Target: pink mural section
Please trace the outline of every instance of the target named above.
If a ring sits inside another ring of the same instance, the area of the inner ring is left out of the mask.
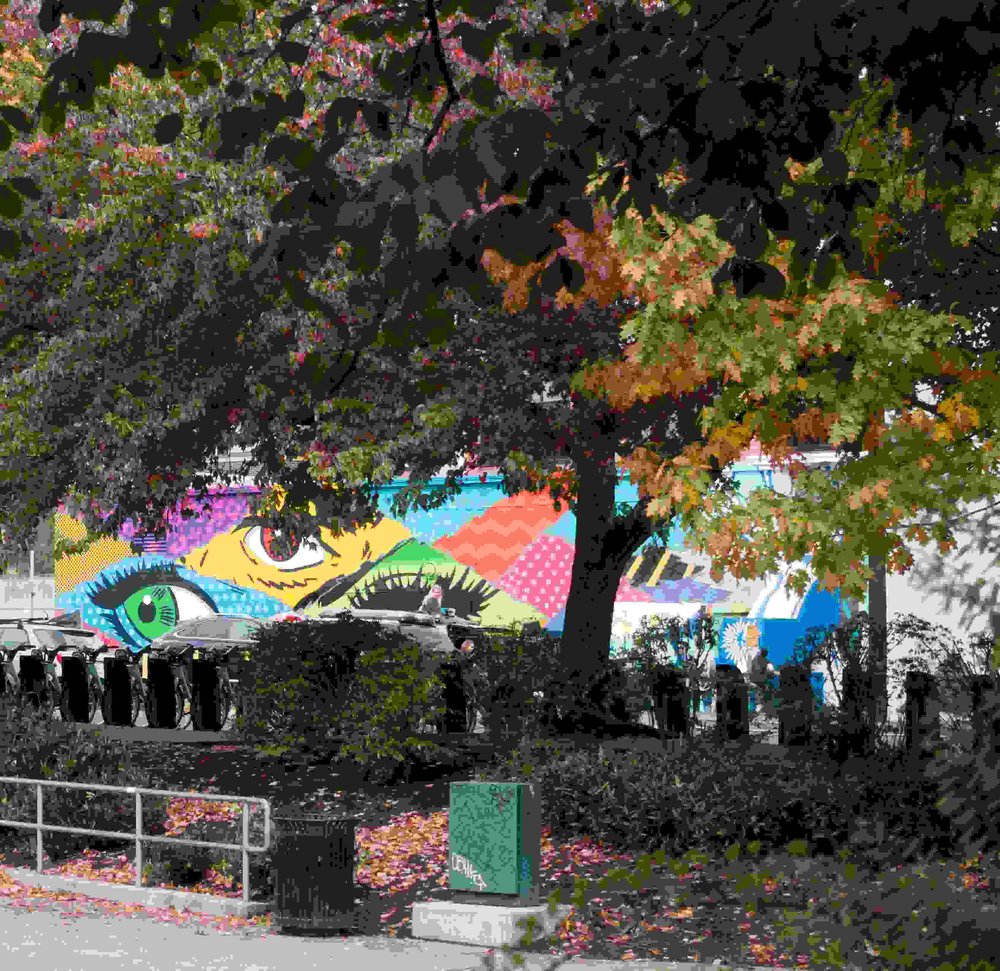
[[[562,512],[554,510],[551,498],[546,495],[523,494],[499,499],[452,534],[439,539],[433,546],[468,565],[487,580],[496,583],[521,555],[523,551],[549,526],[562,517]]]
[[[542,612],[550,619],[557,615],[565,605],[570,589],[574,552],[573,547],[563,539],[549,535],[542,535],[524,550],[498,580],[498,585],[516,599],[529,604]],[[624,576],[619,583],[616,598],[619,603],[653,602],[652,592],[635,588]]]
[[[155,550],[172,559],[183,556],[195,548],[207,543],[218,533],[229,530],[244,520],[249,512],[250,497],[258,491],[250,487],[226,489],[215,489],[210,492],[210,502],[206,510],[202,511],[199,504],[191,502],[182,505],[181,509],[170,512],[168,519],[170,529],[164,541],[159,542],[138,537],[140,545]],[[130,524],[121,529],[120,538],[126,542],[136,541],[134,528]],[[181,510],[185,507],[196,512],[194,516],[184,517]]]

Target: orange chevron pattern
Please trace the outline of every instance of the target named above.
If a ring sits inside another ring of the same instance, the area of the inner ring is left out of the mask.
[[[483,514],[471,520],[450,536],[441,537],[433,546],[468,565],[490,582],[496,583],[504,572],[541,533],[565,513],[554,509],[551,498],[546,494],[522,493],[498,500]]]

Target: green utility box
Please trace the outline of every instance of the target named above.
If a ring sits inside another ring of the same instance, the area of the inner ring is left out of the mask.
[[[480,895],[517,896],[522,903],[536,903],[538,899],[539,871],[541,848],[540,801],[534,785],[522,783],[461,782],[450,785],[449,838],[449,889]]]

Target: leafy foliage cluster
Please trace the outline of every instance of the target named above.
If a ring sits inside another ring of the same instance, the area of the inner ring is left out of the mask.
[[[0,123],[0,151],[6,152],[0,212],[12,267],[0,289],[6,305],[0,494],[8,543],[24,542],[35,522],[68,494],[91,528],[115,529],[127,515],[156,531],[187,488],[226,478],[218,453],[245,445],[252,459],[239,473],[287,488],[282,515],[305,533],[318,524],[348,527],[373,517],[380,487],[405,469],[413,472],[401,505],[443,503],[477,461],[501,466],[506,489],[544,489],[573,507],[580,525],[560,665],[582,682],[596,675],[606,651],[616,582],[633,550],[676,516],[713,560],[713,574],[757,575],[810,553],[820,582],[857,597],[873,573],[868,556],[905,571],[908,541],[953,544],[947,521],[926,528],[916,514],[996,493],[998,403],[993,323],[960,280],[984,281],[995,266],[996,132],[998,11],[974,0],[899,16],[888,10],[836,5],[802,11],[797,0],[597,3],[405,0],[396,4],[226,0],[10,3],[13,94]],[[796,495],[737,498],[724,468],[754,439],[795,474]],[[833,473],[806,472],[792,460],[800,441],[824,442],[839,451]],[[621,514],[613,505],[616,454],[640,488],[640,501]],[[423,494],[443,464],[451,470],[442,489]]]
[[[622,660],[628,671],[636,696],[635,700],[642,706],[656,697],[665,668],[679,668],[685,679],[686,688],[698,711],[700,699],[714,688],[710,669],[719,649],[719,638],[710,614],[702,610],[694,619],[685,620],[675,617],[643,617],[638,628],[632,636],[632,643]]]
[[[935,808],[941,793],[936,784],[916,771],[900,751],[881,747],[870,761],[855,760],[841,766],[819,749],[780,759],[697,738],[681,753],[611,751],[595,743],[567,751],[564,742],[539,740],[514,750],[501,769],[512,777],[540,784],[544,816],[557,836],[578,837],[586,835],[622,849],[683,853],[692,848],[713,853],[737,841],[759,840],[767,850],[779,849],[791,839],[807,839],[818,852],[833,854],[854,837],[858,816],[883,826],[886,838],[877,846],[873,861],[907,860],[949,849],[959,830]]]
[[[361,655],[351,689],[349,702],[342,720],[344,739],[341,751],[361,765],[369,779],[391,781],[401,773],[408,779],[416,767],[431,760],[437,748],[436,743],[420,731],[421,726],[442,716],[440,678],[435,670],[428,671],[427,659],[421,657],[421,648],[415,644],[384,642]]]
[[[150,786],[152,780],[133,768],[124,743],[106,738],[99,732],[82,731],[54,721],[24,697],[3,695],[0,722],[5,742],[0,758],[0,776],[119,786]],[[44,821],[59,825],[127,832],[134,831],[134,799],[126,793],[108,793],[48,788],[44,795]],[[47,833],[43,839],[44,852],[53,860],[63,859],[87,848],[122,850],[126,842],[95,839],[81,834]],[[4,784],[0,788],[0,816],[24,822],[34,822],[36,818],[36,791],[33,787]],[[0,840],[5,854],[20,853],[21,865],[34,866],[34,837],[29,830],[0,827]]]
[[[973,968],[977,971],[993,971],[998,940],[997,929],[982,924],[980,900],[963,885],[965,877],[977,881],[979,859],[955,863],[929,861],[885,870],[862,867],[847,853],[839,863],[811,856],[807,840],[793,840],[779,853],[766,853],[760,842],[734,843],[722,850],[708,853],[692,850],[671,859],[662,850],[639,857],[634,868],[617,866],[595,881],[576,876],[570,894],[559,888],[548,896],[550,905],[569,901],[579,914],[587,912],[600,916],[607,890],[621,892],[641,921],[645,909],[654,920],[668,893],[682,905],[693,898],[681,882],[690,877],[718,876],[711,884],[713,895],[752,917],[766,910],[782,950],[807,957],[810,967],[827,970],[847,967],[898,968]],[[503,947],[515,954],[537,942],[532,927],[517,944]],[[749,957],[760,960],[760,951],[751,946]],[[553,935],[548,942],[557,946],[559,938]]]
[[[427,655],[418,645],[407,643],[403,634],[354,617],[339,617],[332,620],[287,622],[267,625],[258,634],[253,647],[249,683],[241,692],[242,715],[238,726],[245,737],[269,751],[309,752],[313,758],[325,753],[341,754],[366,767],[370,775],[391,778],[398,772],[406,772],[431,756],[435,746],[422,729],[440,718],[442,686],[438,672],[441,660]]]
[[[256,633],[251,653],[251,665],[247,684],[240,686],[242,713],[237,726],[248,738],[266,740],[275,745],[321,747],[338,728],[350,681],[361,653],[378,642],[380,631],[373,625],[350,619],[330,623],[309,621],[267,624]]]

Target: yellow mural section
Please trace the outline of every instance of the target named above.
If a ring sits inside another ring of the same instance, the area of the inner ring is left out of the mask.
[[[378,524],[334,537],[330,530],[321,528],[319,542],[286,545],[280,552],[268,530],[258,524],[221,533],[177,560],[178,565],[193,570],[202,575],[267,593],[293,608],[297,603],[329,582],[351,574],[367,563],[378,560],[411,535],[410,529],[386,517]]]
[[[123,559],[134,555],[130,544],[110,537],[99,537],[80,552],[59,557],[55,563],[56,594],[65,593],[85,581],[93,579],[101,570]],[[55,518],[54,533],[56,538],[75,543],[85,539],[87,535],[86,528],[78,521],[67,515],[57,514]]]

